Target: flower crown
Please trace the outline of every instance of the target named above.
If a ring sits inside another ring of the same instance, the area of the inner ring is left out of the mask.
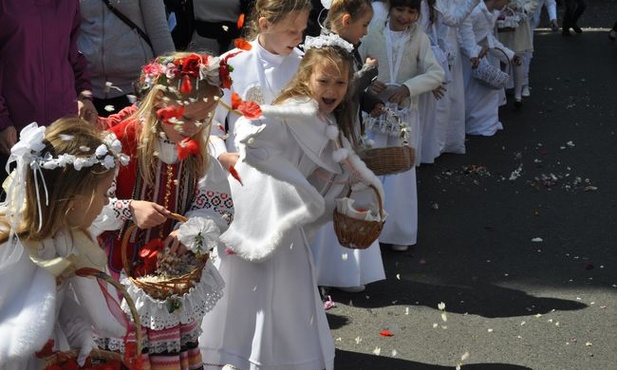
[[[36,121],[23,128],[20,134],[20,140],[11,149],[11,156],[15,158],[19,158],[23,159],[25,164],[36,170],[41,169],[53,170],[59,167],[65,167],[71,165],[78,171],[84,168],[91,167],[98,164],[107,169],[115,168],[117,159],[123,166],[127,164],[129,159],[126,155],[121,153],[121,142],[112,135],[105,137],[102,144],[97,147],[94,153],[88,156],[78,156],[70,154],[61,154],[55,158],[50,152],[41,153],[45,147],[44,141],[46,128],[45,126],[38,126]],[[90,152],[90,148],[83,146],[79,148],[85,153]],[[63,140],[71,141],[73,137],[69,135],[64,135]]]
[[[162,56],[158,57],[152,62],[142,68],[140,79],[140,89],[143,93],[158,85],[166,87],[177,93],[185,95],[189,94],[194,90],[191,81],[191,76],[195,79],[197,84],[201,81],[206,81],[209,85],[216,86],[227,89],[230,88],[232,83],[230,73],[234,69],[227,64],[227,60],[205,54],[197,54],[193,53],[182,58],[178,58],[173,56]]]
[[[312,48],[320,48],[334,46],[340,47],[350,53],[353,52],[354,48],[352,44],[346,41],[342,38],[336,34],[330,33],[331,34],[322,35],[315,37],[307,36],[304,43],[304,47],[305,51]]]

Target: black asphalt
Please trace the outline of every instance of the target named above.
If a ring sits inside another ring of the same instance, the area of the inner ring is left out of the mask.
[[[364,292],[355,294],[331,291],[337,306],[327,312],[337,348],[336,370],[401,369],[435,370],[452,369],[458,364],[470,370],[550,369],[568,370],[617,370],[617,44],[608,41],[607,31],[617,19],[617,1],[588,1],[588,8],[580,23],[585,33],[564,38],[560,32],[537,31],[531,78],[531,96],[518,111],[510,103],[499,112],[505,127],[493,137],[468,137],[466,155],[443,155],[432,165],[422,165],[418,170],[419,234],[417,247],[403,254],[382,250],[388,280],[370,284]],[[440,302],[446,303],[444,312],[437,308]],[[388,329],[393,337],[379,334]]]

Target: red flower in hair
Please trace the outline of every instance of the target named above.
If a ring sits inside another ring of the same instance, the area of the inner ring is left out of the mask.
[[[180,105],[170,105],[163,108],[158,109],[156,113],[158,119],[162,121],[164,124],[173,125],[174,123],[169,121],[173,118],[179,119],[183,117],[184,113],[184,106]]]
[[[184,160],[190,155],[196,155],[200,153],[199,143],[195,140],[187,137],[177,144],[178,158],[180,160]]]
[[[195,54],[191,54],[186,57],[182,59],[176,61],[175,64],[181,66],[181,73],[187,75],[193,76],[194,77],[198,77],[200,72],[200,64],[207,64],[207,62],[203,60],[201,55]]]

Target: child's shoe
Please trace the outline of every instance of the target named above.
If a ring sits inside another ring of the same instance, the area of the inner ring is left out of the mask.
[[[409,246],[408,245],[404,245],[392,244],[391,246],[391,250],[393,251],[400,252],[404,252],[408,250],[409,248]]]
[[[530,89],[528,85],[524,85],[522,89],[521,96],[524,97],[530,97]]]

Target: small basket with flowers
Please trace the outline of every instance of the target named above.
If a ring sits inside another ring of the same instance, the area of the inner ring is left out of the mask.
[[[367,135],[363,135],[362,140],[364,148],[358,151],[359,156],[365,163],[368,168],[372,170],[374,174],[378,176],[394,174],[404,172],[410,170],[415,164],[415,149],[409,145],[409,127],[407,123],[403,121],[400,114],[397,109],[387,106],[384,110],[382,114],[376,117],[367,116],[363,122],[366,133],[371,131],[385,135],[391,138],[398,139],[400,145],[376,148],[372,148],[372,142]]]
[[[222,295],[223,283],[210,275],[204,280],[203,272],[209,258],[209,252],[218,242],[219,228],[213,220],[200,217],[186,218],[178,214],[172,213],[171,217],[183,223],[178,227],[178,239],[188,250],[180,256],[164,246],[162,239],[154,239],[139,249],[138,258],[134,263],[130,261],[127,254],[128,245],[136,225],[130,225],[125,232],[122,241],[122,259],[124,270],[130,284],[128,291],[134,300],[140,303],[138,310],[143,320],[150,320],[147,325],[153,329],[160,329],[192,321],[209,310]],[[153,315],[162,302],[166,308],[162,314]],[[190,306],[192,310],[181,310],[185,305]]]

